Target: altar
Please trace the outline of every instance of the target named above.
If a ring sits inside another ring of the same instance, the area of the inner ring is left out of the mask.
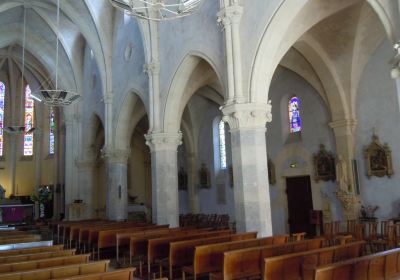
[[[0,224],[3,225],[22,225],[33,224],[34,222],[34,211],[35,205],[33,204],[8,204],[3,205],[0,205]]]

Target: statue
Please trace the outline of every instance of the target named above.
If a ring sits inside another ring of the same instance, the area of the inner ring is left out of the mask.
[[[339,189],[343,191],[347,191],[348,189],[348,185],[349,181],[348,178],[347,165],[346,163],[340,155],[338,156],[338,160],[336,164],[336,179],[339,186]]]
[[[0,185],[0,197],[1,201],[3,199],[5,199],[5,195],[6,191],[2,185]]]

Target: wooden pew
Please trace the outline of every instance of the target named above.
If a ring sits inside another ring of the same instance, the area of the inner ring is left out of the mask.
[[[62,245],[55,245],[53,246],[36,247],[30,248],[20,249],[16,249],[4,251],[0,251],[0,257],[10,256],[17,255],[31,254],[38,253],[47,252],[51,252],[62,251],[64,246]]]
[[[194,231],[199,232],[208,231],[208,229],[199,229],[201,230],[190,228],[181,228],[164,228],[150,229],[145,231],[120,233],[116,233],[116,246],[117,258],[117,262],[119,262],[120,248],[122,246],[126,246],[130,247],[130,242],[131,238],[143,238],[147,237],[158,238],[164,236],[170,235],[171,233],[176,234],[187,234]],[[132,264],[132,260],[130,257],[130,264]],[[145,247],[147,249],[147,243]]]
[[[83,275],[71,277],[63,278],[57,278],[60,280],[66,279],[71,280],[101,280],[129,280],[133,279],[135,268],[126,268],[124,269],[120,269],[113,271],[106,272],[100,273]]]
[[[181,268],[188,265],[192,264],[194,256],[194,251],[196,246],[206,245],[220,243],[238,241],[257,239],[257,232],[247,232],[249,233],[233,234],[225,236],[211,237],[206,238],[183,241],[179,241],[170,243],[169,256],[166,261],[161,262],[161,265],[168,268],[170,280],[173,279],[173,272],[174,268]],[[162,269],[160,272],[160,277],[162,277]]]
[[[15,250],[33,248],[51,246],[53,246],[53,241],[34,241],[32,242],[15,243],[9,244],[0,244],[0,252]]]
[[[6,263],[10,263],[26,261],[43,259],[59,257],[76,255],[75,254],[75,249],[71,249],[73,250],[66,250],[50,252],[44,252],[29,254],[23,254],[11,256],[6,256],[0,257],[0,264]]]
[[[165,227],[165,225],[158,226],[152,225],[147,225],[143,226],[143,225],[140,226],[136,223],[131,222],[127,223],[126,222],[122,222],[114,225],[109,225],[105,226],[101,225],[94,227],[89,228],[87,235],[87,239],[86,243],[89,249],[93,249],[93,250],[97,249],[96,245],[98,245],[100,232],[109,230],[114,231],[112,230],[116,231],[114,234],[114,238],[116,233],[120,232],[124,232],[124,230],[127,230],[135,228],[144,227],[142,228],[153,227]],[[112,245],[115,246],[115,243]]]
[[[266,258],[264,261],[263,278],[264,280],[273,279],[290,279],[313,280],[316,267],[322,265],[329,264],[361,256],[365,245],[365,241],[361,241],[342,245],[329,247],[298,253],[289,254],[281,256]],[[224,280],[230,280],[259,275],[253,273],[248,265],[241,267],[230,267],[238,273],[223,272]]]
[[[195,233],[182,236],[165,237],[153,239],[148,240],[147,253],[147,266],[148,276],[151,272],[151,265],[155,263],[155,261],[159,260],[163,260],[169,256],[169,246],[171,242],[189,240],[210,237],[225,236],[230,234],[233,232],[230,230],[222,230],[218,231],[214,231]]]
[[[400,279],[400,248],[390,250],[374,254],[352,259],[334,264],[317,267],[314,279],[317,280],[365,280],[396,279]]]
[[[82,255],[78,255],[63,257],[52,258],[46,259],[21,262],[2,264],[0,264],[0,273],[16,272],[29,270],[45,268],[50,267],[67,265],[83,263],[87,263],[89,260],[90,254],[86,254]]]
[[[0,274],[0,280],[42,280],[57,279],[67,277],[90,274],[106,272],[108,271],[109,264],[110,260],[104,260],[102,261],[85,263],[63,266],[32,270],[20,272],[16,272],[10,273]]]
[[[204,246],[196,247],[195,256],[193,266],[183,268],[183,280],[186,278],[186,274],[190,274],[194,276],[194,280],[199,275],[211,273],[211,278],[216,279],[222,278],[222,271],[227,271],[231,268],[225,268],[225,264],[232,266],[243,266],[247,265],[253,270],[259,269],[258,273],[261,274],[261,268],[264,258],[297,252],[301,252],[309,250],[318,249],[322,247],[323,238],[318,238],[296,242],[263,246],[253,246],[250,244],[246,247],[240,248],[238,243],[236,246],[224,246],[220,244],[208,246]],[[243,265],[242,262],[246,262]]]
[[[69,231],[68,227],[75,224],[90,224],[99,220],[95,220],[91,219],[89,220],[71,221],[53,222],[52,226],[53,228],[53,232],[56,231],[57,238],[57,242],[61,244],[61,240],[64,244],[67,232],[69,232]],[[56,226],[56,230],[55,228]]]
[[[130,232],[130,233],[147,231],[148,230],[152,230],[160,228],[165,228],[169,226],[167,225],[150,225],[152,226],[137,227],[133,227],[123,228],[117,229],[103,230],[98,231],[97,243],[92,243],[92,246],[93,250],[97,249],[97,255],[99,260],[100,258],[100,250],[103,249],[113,247],[117,246],[116,245],[116,235],[119,233],[123,233]]]
[[[4,239],[0,239],[0,245],[14,244],[19,243],[27,243],[31,242],[40,241],[40,236],[31,236],[33,237],[16,238]]]

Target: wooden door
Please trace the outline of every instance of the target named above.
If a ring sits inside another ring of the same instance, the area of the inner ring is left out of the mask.
[[[304,176],[302,177],[297,177],[287,178],[286,181],[287,188],[286,189],[288,204],[289,224],[291,233],[306,232],[308,237],[315,236],[316,232],[315,230],[315,226],[310,224],[310,213],[313,208],[310,176]]]

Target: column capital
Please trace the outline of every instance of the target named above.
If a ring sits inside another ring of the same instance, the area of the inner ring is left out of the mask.
[[[158,75],[160,72],[160,62],[157,60],[152,60],[151,62],[144,64],[143,68],[145,73],[148,75]]]
[[[217,22],[220,24],[225,27],[228,25],[235,24],[239,24],[241,20],[243,13],[243,7],[241,7],[238,3],[234,3],[221,9],[217,14]]]
[[[176,133],[149,133],[145,135],[146,143],[150,148],[151,152],[164,151],[177,151],[177,147],[182,144],[182,134],[183,133],[180,132]]]
[[[357,126],[357,121],[354,119],[344,119],[340,120],[337,120],[330,123],[329,122],[329,126],[333,129],[335,134],[338,136],[353,135]]]
[[[101,150],[102,157],[103,156],[108,162],[112,163],[116,163],[127,164],[127,162],[130,156],[131,152],[130,148],[124,149],[108,148],[106,147]]]
[[[271,100],[267,103],[236,103],[223,106],[221,109],[224,115],[223,121],[228,123],[231,130],[232,131],[244,128],[245,129],[265,129],[266,122],[272,122],[272,109]]]

